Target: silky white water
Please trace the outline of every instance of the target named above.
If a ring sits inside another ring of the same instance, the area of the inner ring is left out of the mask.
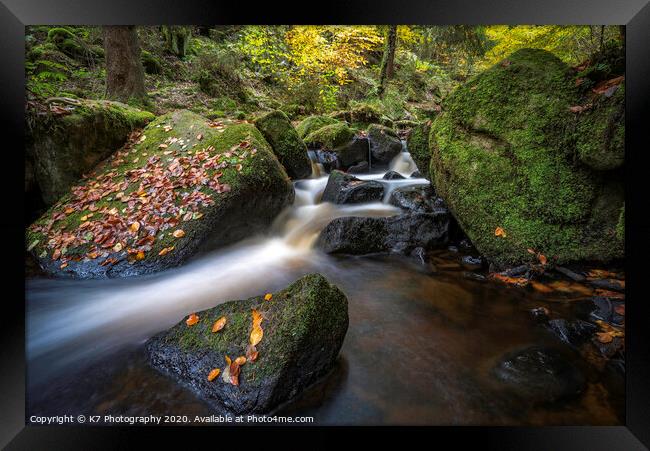
[[[41,373],[47,374],[71,364],[77,364],[120,348],[125,345],[141,343],[152,335],[173,325],[189,313],[202,310],[232,299],[241,299],[282,288],[292,281],[296,272],[306,273],[332,263],[330,258],[313,248],[321,230],[333,219],[346,216],[383,217],[397,214],[401,210],[385,203],[394,187],[429,183],[423,179],[382,180],[384,173],[361,175],[361,179],[384,182],[387,194],[382,202],[348,205],[320,203],[320,198],[327,183],[327,176],[316,176],[321,172],[315,170],[314,178],[295,181],[295,203],[281,213],[275,221],[268,235],[255,237],[205,255],[178,268],[151,276],[127,279],[101,280],[60,280],[46,279],[28,280],[26,286],[27,316],[27,354],[32,382],[36,381]],[[408,153],[401,153],[390,166],[394,170],[410,170],[414,165]]]

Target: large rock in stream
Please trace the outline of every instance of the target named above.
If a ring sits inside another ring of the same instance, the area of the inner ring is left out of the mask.
[[[402,213],[389,217],[344,217],[333,220],[322,231],[317,241],[317,247],[328,253],[358,255],[385,252],[408,254],[417,248],[427,250],[445,246],[448,242],[451,217],[442,200],[436,197],[430,185],[400,187],[391,193],[389,203],[402,209]]]
[[[295,130],[286,114],[281,111],[272,111],[259,118],[255,121],[255,125],[262,133],[271,146],[274,152],[286,170],[289,176],[295,179],[301,179],[308,178],[311,174],[311,163],[308,157],[307,148]]]
[[[389,164],[394,157],[402,151],[402,142],[394,131],[390,128],[382,125],[373,124],[368,127],[368,138],[373,161],[374,162],[385,165]]]
[[[616,84],[602,94],[581,87],[579,76],[553,54],[540,49],[522,49],[468,81],[446,99],[442,114],[434,120],[429,138],[431,154],[431,178],[439,195],[443,197],[463,230],[481,253],[499,265],[519,264],[536,258],[526,250],[531,248],[562,263],[574,260],[608,260],[624,256],[624,192],[621,168],[624,152],[624,83]],[[505,230],[506,236],[494,236],[497,226]]]
[[[349,127],[346,123],[337,121],[317,129],[307,135],[304,139],[305,144],[311,149],[317,149],[335,154],[338,161],[337,167],[347,168],[360,162],[367,161],[369,154],[369,149],[368,138],[356,134],[356,130]]]
[[[252,124],[231,124],[220,130],[210,127],[208,120],[190,111],[180,110],[161,116],[145,128],[141,137],[117,153],[82,184],[75,187],[27,230],[26,243],[45,271],[53,275],[87,278],[121,277],[151,273],[179,265],[198,252],[229,244],[265,229],[283,208],[293,202],[294,192],[288,176],[259,131]]]
[[[28,173],[26,179],[33,177],[36,184],[31,189],[38,190],[45,205],[50,206],[67,193],[71,186],[79,181],[84,174],[92,170],[96,164],[103,160],[125,143],[129,135],[134,129],[143,127],[150,121],[154,119],[154,115],[118,102],[91,100],[80,100],[68,99],[59,107],[56,113],[50,110],[42,111],[28,110],[28,125],[26,139],[26,152],[27,166],[32,172]]]
[[[311,274],[301,278],[282,291],[275,293],[269,301],[260,296],[244,300],[228,302],[198,313],[199,322],[191,327],[183,320],[169,330],[150,339],[146,345],[151,364],[193,390],[220,412],[236,414],[264,414],[294,397],[329,371],[335,363],[348,327],[348,307],[345,295],[320,274]],[[223,380],[221,374],[210,382],[207,375],[215,368],[225,369],[224,355],[234,360],[246,354],[252,327],[252,309],[261,312],[263,336],[256,348],[259,355],[256,361],[247,361],[241,368],[238,387]],[[226,318],[225,328],[215,333],[211,332],[214,322],[222,316]]]
[[[384,193],[384,187],[382,183],[372,180],[368,181],[364,181],[350,175],[337,170],[333,170],[330,175],[326,186],[323,192],[321,202],[330,202],[339,204],[378,202],[382,200]]]

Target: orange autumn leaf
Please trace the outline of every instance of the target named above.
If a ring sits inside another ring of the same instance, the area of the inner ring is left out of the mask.
[[[247,360],[245,356],[240,356],[236,358],[234,362],[238,365],[240,366],[245,364]]]
[[[529,282],[533,288],[537,291],[543,293],[552,293],[554,290],[546,285],[542,283],[534,281]]]
[[[181,238],[185,236],[185,234],[184,230],[180,229],[177,229],[172,233],[173,237],[177,238]]]
[[[136,232],[140,229],[140,223],[138,222],[133,222],[129,227],[130,230],[135,233]]]
[[[230,383],[233,385],[238,386],[239,382],[240,366],[234,362],[230,365]]]
[[[163,256],[170,252],[174,249],[174,246],[169,246],[171,247],[166,247],[161,250],[158,255],[161,256]]]
[[[271,294],[273,293],[267,293],[266,295],[265,293],[264,300],[267,301],[271,300],[273,295]]]
[[[259,353],[254,345],[249,345],[247,348],[246,353],[246,357],[247,361],[254,362],[256,361],[259,355]]]
[[[547,260],[546,256],[540,253],[538,256],[539,261],[542,265],[546,265],[547,264]]]
[[[495,236],[504,238],[507,236],[505,231],[503,228],[499,227],[497,227],[494,232]]]
[[[510,285],[519,286],[524,286],[528,284],[528,279],[520,277],[511,277],[496,273],[490,276],[495,279]]]
[[[249,339],[249,343],[254,346],[258,344],[262,340],[263,334],[263,330],[261,326],[261,323],[263,319],[261,313],[254,308],[252,311],[252,317],[253,327]]]
[[[212,332],[215,333],[221,330],[225,326],[226,322],[227,321],[225,316],[223,316],[218,319],[214,323],[212,328]]]
[[[186,321],[187,326],[192,326],[199,322],[199,316],[194,313],[193,313],[189,315]]]
[[[588,296],[592,295],[592,289],[586,286],[576,282],[571,282],[563,280],[558,280],[553,282],[548,285],[556,291],[564,293],[572,294],[577,293],[581,295]]]
[[[615,299],[625,299],[625,294],[604,289],[596,289],[594,294],[597,296],[610,298]]]
[[[145,258],[145,254],[144,251],[141,250],[137,252],[136,256],[136,260],[138,260],[139,261],[144,259]]]
[[[215,368],[211,370],[207,377],[208,381],[212,381],[213,380],[219,375],[221,371],[220,368]]]
[[[614,310],[615,312],[620,315],[625,316],[625,305],[619,305],[614,308]]]

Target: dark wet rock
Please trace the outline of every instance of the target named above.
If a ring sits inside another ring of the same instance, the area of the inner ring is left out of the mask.
[[[480,282],[484,282],[488,279],[483,275],[479,273],[466,271],[464,272],[463,273],[463,277],[467,279],[476,281]]]
[[[422,212],[447,211],[444,201],[440,198],[435,196],[435,193],[431,185],[417,185],[398,188],[392,191],[388,202],[392,205],[413,212]]]
[[[547,326],[550,331],[562,341],[574,347],[578,347],[589,340],[597,331],[597,326],[591,323],[578,319],[573,320],[559,319],[555,319],[548,322]]]
[[[363,162],[367,162],[369,155],[369,145],[368,138],[357,135],[355,135],[350,141],[336,149],[335,150],[343,167],[348,167]]]
[[[560,266],[556,266],[554,269],[558,272],[573,280],[577,282],[583,282],[586,278],[582,275],[575,272],[567,268]]]
[[[590,284],[598,288],[606,289],[607,290],[621,292],[625,292],[625,288],[623,284],[619,281],[615,279],[598,279],[589,281]]]
[[[395,171],[387,171],[382,178],[385,180],[392,180],[401,179],[405,179],[405,177]]]
[[[550,313],[548,309],[544,307],[537,307],[530,310],[531,315],[537,322],[541,323],[545,323],[548,321],[549,317],[549,313]]]
[[[328,253],[349,254],[358,255],[379,252],[390,252],[407,254],[417,247],[428,249],[438,248],[445,245],[448,239],[449,214],[445,212],[435,212],[433,213],[408,213],[386,218],[358,217],[345,217],[336,219],[328,224],[322,232],[317,243],[318,247]]]
[[[522,350],[514,351],[505,355],[493,369],[493,373],[500,382],[517,396],[527,401],[537,403],[552,402],[577,395],[585,388],[585,378],[581,371],[562,354],[557,350],[553,348],[537,346],[533,346]]]
[[[615,356],[623,349],[624,343],[624,337],[613,337],[612,341],[608,343],[603,343],[598,340],[597,336],[593,336],[591,340],[602,356],[609,359]]]
[[[421,175],[420,171],[414,171],[410,176],[410,178],[422,178],[422,173]]]
[[[341,167],[341,165],[336,152],[324,150],[313,150],[314,154],[316,157],[316,161],[322,165],[325,170],[330,172]]]
[[[151,365],[192,390],[219,412],[237,414],[262,414],[293,398],[330,371],[336,361],[348,327],[348,303],[344,294],[320,274],[311,274],[303,277],[285,289],[273,294],[272,300],[266,301],[260,296],[242,300],[228,302],[198,313],[199,323],[191,327],[186,326],[184,319],[172,328],[150,339],[145,345]],[[256,347],[260,357],[254,362],[246,362],[241,368],[238,387],[223,381],[224,356],[228,355],[233,359],[246,354],[252,321],[251,309],[259,310],[263,317],[262,327],[264,332],[262,340]],[[227,322],[223,330],[216,334],[211,332],[212,325],[220,316],[226,316]],[[213,368],[222,368],[222,373],[214,381],[208,381],[207,376]]]
[[[459,248],[463,249],[464,250],[470,250],[474,249],[474,247],[470,240],[466,238],[463,238],[459,243]]]
[[[331,202],[337,204],[362,203],[377,201],[381,201],[384,193],[384,187],[380,182],[374,181],[366,181],[360,180],[353,176],[337,170],[331,173],[329,177],[328,182],[322,196],[322,202]]]
[[[592,305],[590,309],[590,317],[597,320],[601,320],[610,323],[619,325],[624,323],[624,316],[618,314],[615,310],[617,306],[624,305],[624,302],[620,300],[616,300],[605,297],[599,297],[593,297],[591,300]]]
[[[462,265],[468,269],[478,269],[482,267],[484,263],[483,258],[479,256],[480,257],[475,257],[470,255],[466,255],[462,257],[461,261]]]
[[[454,253],[458,253],[459,251],[458,247],[454,245],[448,246],[447,250]]]
[[[521,276],[527,273],[530,269],[528,265],[521,265],[519,266],[513,267],[505,270],[501,272],[502,274],[510,277],[514,277]]]
[[[373,124],[368,129],[368,136],[373,162],[377,162],[381,164],[387,164],[398,154],[402,151],[402,142],[393,130],[384,126]]]
[[[369,171],[369,165],[367,161],[363,161],[355,165],[351,166],[347,169],[347,172],[351,174],[368,173]]]

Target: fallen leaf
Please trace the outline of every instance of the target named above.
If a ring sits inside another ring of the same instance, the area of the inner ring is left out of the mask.
[[[625,316],[625,306],[624,304],[622,305],[617,305],[614,309],[615,312],[620,315]]]
[[[246,353],[246,357],[247,361],[254,362],[256,361],[259,355],[259,353],[254,345],[248,345],[247,348]]]
[[[554,290],[546,285],[542,283],[534,281],[529,282],[533,288],[537,291],[543,293],[552,293]]]
[[[215,368],[211,370],[207,377],[208,381],[212,381],[219,375],[221,371],[220,368]]]
[[[112,250],[114,251],[112,252],[119,252],[123,249],[123,245],[120,243],[118,243],[114,245]]]
[[[63,269],[68,266],[68,262],[65,262],[60,265],[60,269]]]
[[[129,227],[130,230],[135,233],[136,231],[137,233],[140,228],[140,223],[138,222],[133,222]]]
[[[266,295],[265,293],[264,300],[267,301],[271,300],[273,295],[271,294],[273,293],[267,293]]]
[[[253,323],[253,327],[249,339],[249,343],[255,347],[262,339],[263,335],[263,329],[261,328],[262,316],[257,310],[253,309],[252,312]]]
[[[497,227],[494,232],[495,236],[504,238],[507,236],[505,231],[503,228],[499,227]]]
[[[212,332],[215,333],[221,330],[225,326],[226,322],[227,321],[225,316],[223,316],[218,319],[214,323],[212,328]]]
[[[136,260],[140,261],[144,259],[145,258],[145,254],[144,251],[141,250],[137,252],[136,256]]]
[[[203,135],[202,134],[198,134],[196,137],[196,139],[200,141],[201,140],[203,139]]]
[[[539,261],[542,265],[546,265],[547,264],[547,260],[546,256],[540,253],[538,256]]]
[[[161,250],[158,255],[160,256],[164,256],[165,255],[174,249],[175,246],[169,246],[171,247],[166,247]]]
[[[189,315],[186,321],[187,326],[192,326],[199,322],[199,316],[194,313],[193,313]]]
[[[510,285],[518,286],[520,287],[525,286],[529,283],[528,279],[521,277],[512,277],[497,273],[489,275],[490,277]]]
[[[234,362],[238,365],[240,366],[245,364],[247,360],[245,356],[240,356],[236,358]]]
[[[185,236],[185,234],[184,230],[180,229],[178,229],[174,231],[172,235],[176,238],[181,238]]]

